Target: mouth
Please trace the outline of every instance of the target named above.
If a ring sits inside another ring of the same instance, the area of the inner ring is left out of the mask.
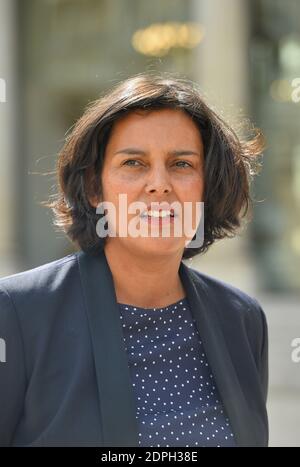
[[[143,212],[140,216],[142,222],[146,222],[151,226],[155,226],[160,227],[167,224],[174,224],[175,221],[174,218],[177,217],[173,209],[169,210],[147,210]]]
[[[163,219],[174,218],[175,216],[174,210],[173,209],[167,210],[159,209],[161,210],[147,210],[143,212],[140,216],[142,218],[159,219]]]

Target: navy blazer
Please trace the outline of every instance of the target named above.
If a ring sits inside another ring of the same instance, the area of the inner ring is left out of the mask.
[[[0,279],[0,335],[2,347],[0,366],[0,446],[72,446],[139,446],[134,396],[113,280],[103,249],[97,256],[79,251],[39,267]],[[256,300],[240,290],[220,280],[194,270],[181,261],[179,273],[200,335],[238,446],[268,446],[268,421],[266,407],[268,384],[268,330],[264,312]]]

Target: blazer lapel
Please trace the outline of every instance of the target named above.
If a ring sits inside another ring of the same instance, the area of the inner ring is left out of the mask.
[[[224,334],[222,331],[216,310],[217,303],[213,299],[208,292],[204,281],[182,262],[181,262],[179,273],[182,280],[193,316],[196,321],[199,334],[203,343],[207,358],[232,427],[235,437],[238,446],[256,446],[260,444],[257,438],[258,429],[254,424],[254,419],[252,415],[248,404],[245,398],[230,356],[228,351]]]
[[[94,256],[81,251],[77,253],[90,329],[95,365],[102,422],[103,446],[138,446],[138,429],[134,396],[126,351],[123,339],[123,333],[119,313],[112,276],[104,253]]]
[[[127,356],[112,275],[103,250],[96,256],[81,251],[77,252],[84,296],[90,329],[95,365],[102,421],[103,439],[103,446],[138,446],[138,424],[136,418],[136,407]],[[205,283],[182,262],[178,271],[185,289],[188,301],[206,352],[207,357],[226,411],[231,423],[237,444],[241,446],[254,446],[259,444],[256,438],[256,428],[253,424],[253,418],[244,396],[231,360],[223,333],[219,323],[215,309],[216,305],[207,292]]]

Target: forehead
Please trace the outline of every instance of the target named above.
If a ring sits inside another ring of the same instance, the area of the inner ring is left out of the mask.
[[[171,139],[175,142],[189,142],[197,145],[201,144],[201,136],[198,128],[196,124],[188,114],[182,110],[178,109],[167,109],[158,109],[146,111],[142,110],[135,110],[117,120],[113,125],[110,140],[111,144],[122,142],[127,142],[132,139],[140,141],[145,143],[148,138],[161,141]]]

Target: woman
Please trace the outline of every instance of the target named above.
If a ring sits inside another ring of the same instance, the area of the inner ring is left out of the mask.
[[[0,282],[0,309],[1,337],[6,345],[6,363],[1,363],[0,414],[0,440],[2,445],[180,446],[268,446],[268,422],[266,408],[268,380],[268,340],[265,314],[256,300],[235,287],[188,267],[183,260],[205,252],[214,241],[234,234],[250,205],[249,185],[262,149],[261,134],[242,142],[233,131],[204,101],[196,86],[187,80],[160,75],[140,74],[122,82],[88,108],[73,128],[59,156],[57,167],[59,192],[49,205],[54,210],[57,225],[64,230],[77,248],[75,253],[37,268],[4,278]],[[192,229],[177,231],[186,221]],[[144,235],[135,235],[137,224]],[[138,202],[141,210],[130,209]],[[197,209],[185,209],[186,203]],[[124,227],[129,231],[122,235]]]

